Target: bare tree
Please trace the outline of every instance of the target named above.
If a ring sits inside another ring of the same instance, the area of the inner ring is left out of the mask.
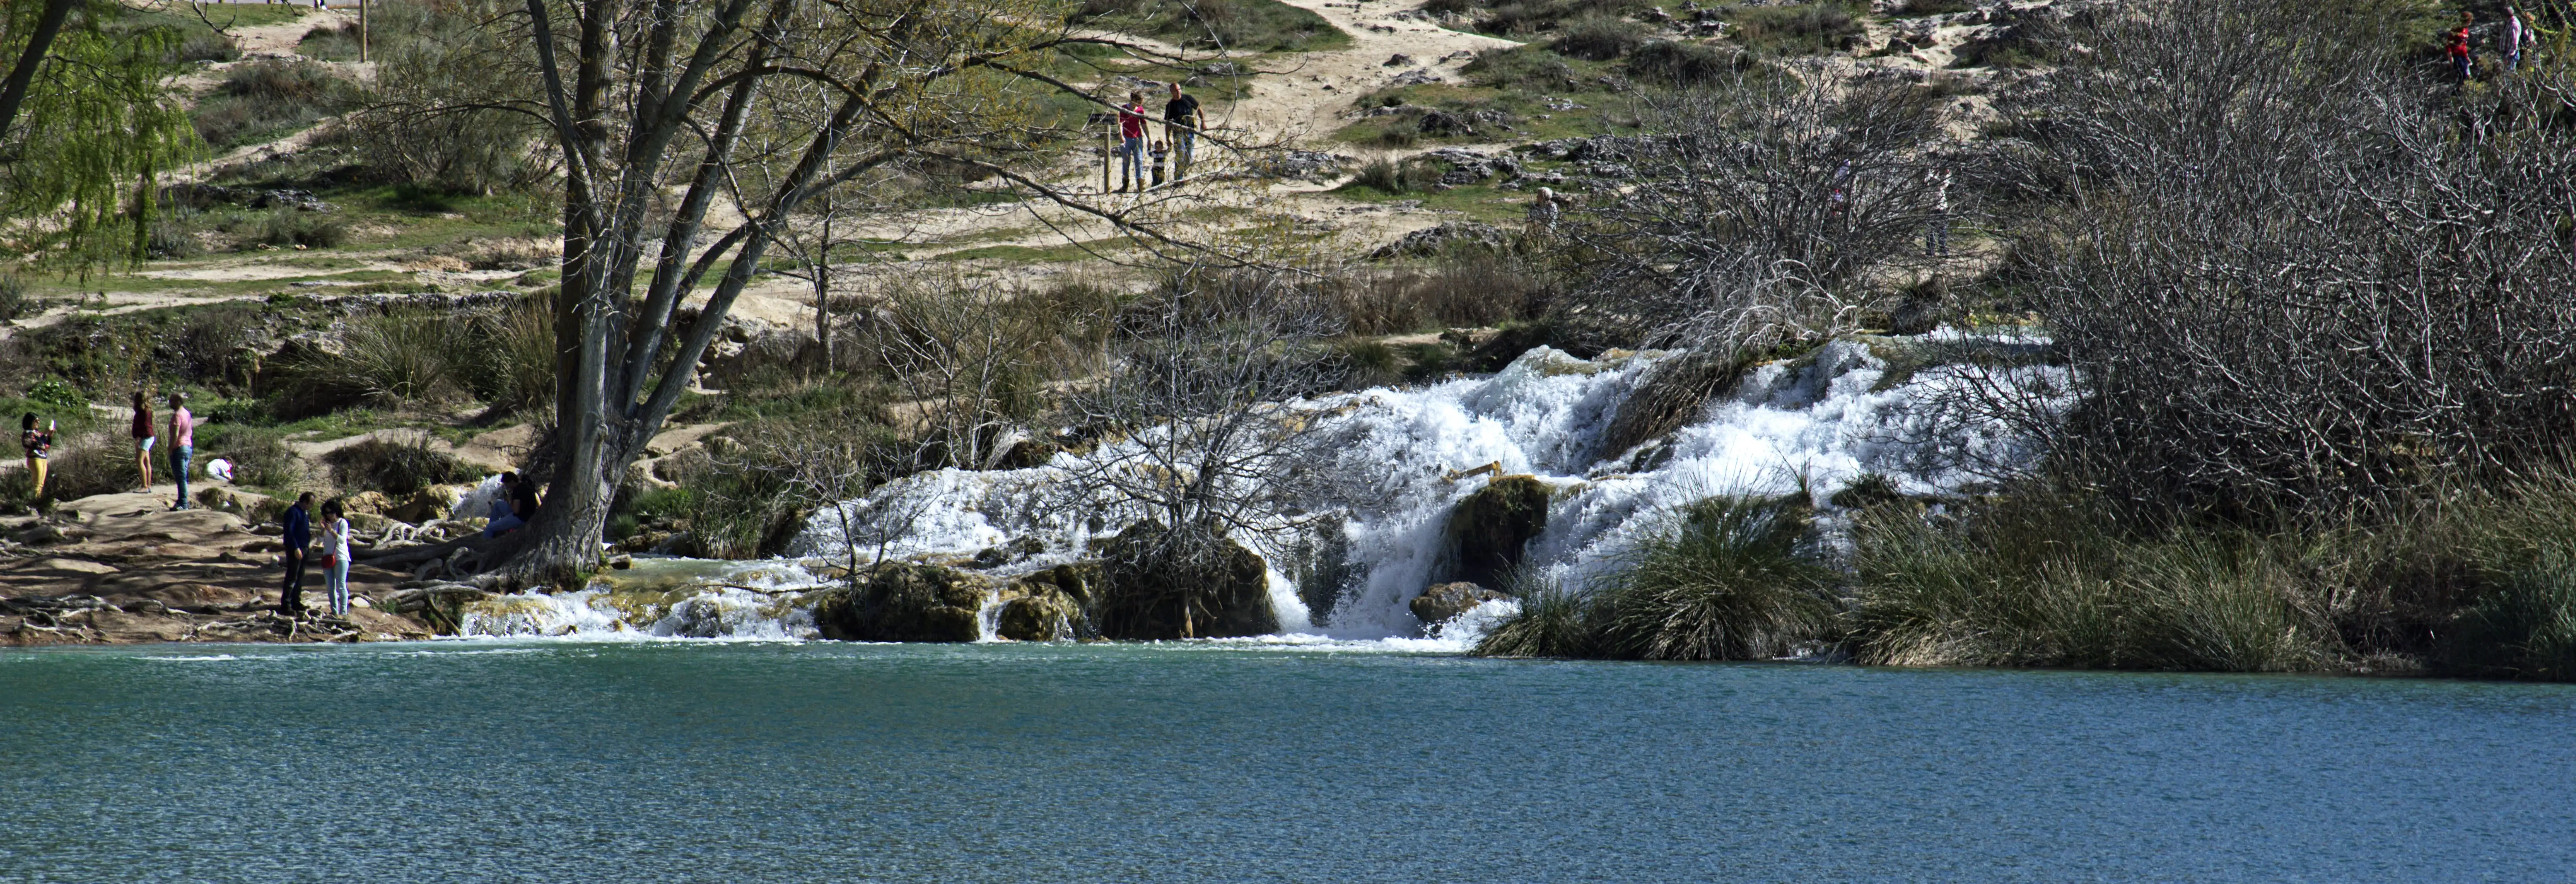
[[[631,463],[692,383],[695,366],[792,213],[816,195],[893,165],[931,160],[981,171],[1027,195],[1107,222],[1167,248],[1189,249],[1139,220],[1137,204],[1088,201],[1020,169],[1042,163],[1038,150],[1065,137],[1039,119],[1040,95],[1081,92],[1046,72],[1061,51],[1077,44],[1104,44],[1178,65],[1189,61],[1070,30],[1058,5],[1047,0],[729,0],[692,4],[669,0],[526,0],[544,116],[565,164],[565,241],[558,312],[558,468],[530,541],[511,569],[522,579],[555,581],[595,562],[609,502]],[[762,107],[817,88],[830,99],[819,123],[793,140],[750,142],[746,136],[766,120]],[[723,200],[738,204],[745,220],[720,236],[709,215]],[[746,188],[738,166],[754,160],[786,170]],[[682,309],[712,273],[717,280],[693,312]],[[750,147],[773,152],[758,158],[742,155]]]
[[[1076,473],[1068,488],[1083,499],[1108,501],[1161,528],[1144,547],[1126,551],[1142,567],[1160,573],[1197,573],[1222,554],[1227,536],[1294,531],[1297,505],[1308,492],[1333,479],[1322,471],[1330,441],[1293,400],[1330,388],[1340,370],[1311,342],[1338,331],[1339,323],[1311,278],[1292,273],[1202,272],[1181,272],[1154,299],[1123,317],[1108,370],[1073,399],[1068,412],[1077,423],[1110,435]]]
[[[1851,326],[1878,282],[1872,273],[1909,262],[1924,226],[1934,220],[1937,185],[1926,176],[1938,163],[1924,152],[1939,135],[1938,101],[1923,88],[1887,80],[1849,84],[1784,68],[1752,67],[1722,82],[1640,100],[1644,135],[1598,142],[1634,171],[1633,185],[1601,194],[1566,219],[1567,257],[1588,289],[1590,305],[1575,312],[1615,335],[1657,344],[1710,345],[1727,350],[1831,333]]]
[[[2129,8],[2081,34],[2090,56],[2060,71],[2016,113],[2030,120],[2025,182],[2036,192],[2063,196],[2049,222],[2017,236],[2014,280],[2033,295],[2084,398],[2052,440],[2060,457],[2119,494],[2143,502],[2229,512],[2331,508],[2385,499],[2442,479],[2520,469],[2576,443],[2576,300],[2576,133],[2563,123],[2576,108],[2566,68],[2538,68],[2467,91],[2408,68],[2401,11],[2373,4],[2284,0],[2161,0]]]

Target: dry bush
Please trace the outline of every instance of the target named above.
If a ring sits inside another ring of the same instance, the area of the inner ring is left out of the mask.
[[[1621,145],[1639,185],[1571,210],[1560,228],[1564,246],[1556,251],[1580,281],[1581,302],[1567,319],[1596,328],[1590,333],[1635,344],[1764,349],[1786,341],[1827,336],[1854,328],[1863,308],[1880,299],[1885,269],[1919,259],[1919,236],[1935,215],[1931,172],[1943,162],[1922,149],[1939,135],[1937,105],[1908,85],[1883,82],[1834,85],[1767,69],[1751,69],[1712,85],[1641,100],[1645,135]]]
[[[1553,300],[1542,268],[1531,267],[1511,256],[1481,255],[1452,255],[1441,258],[1428,267],[1385,274],[1349,277],[1336,290],[1336,299],[1349,333],[1361,335],[1401,334],[1435,328],[1492,326],[1506,321],[1532,319],[1544,313]]]
[[[2023,285],[2079,379],[2083,401],[2052,441],[2063,462],[2137,505],[2231,512],[2338,513],[2353,505],[2384,505],[2442,478],[2512,473],[2576,445],[2576,364],[2565,343],[2576,335],[2576,255],[2566,229],[2576,194],[2576,85],[2564,70],[2543,68],[2467,91],[2423,81],[2402,56],[2406,19],[2374,4],[2166,0],[2147,14],[2109,19],[2082,39],[2096,51],[2059,72],[2020,112],[2045,117],[2024,169],[2030,187],[2066,193],[2071,206],[2015,242]],[[2173,71],[2227,71],[2226,77],[2168,76]]]

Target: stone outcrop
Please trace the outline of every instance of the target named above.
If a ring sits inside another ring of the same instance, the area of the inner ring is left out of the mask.
[[[1269,598],[1266,566],[1261,557],[1228,538],[1218,537],[1183,551],[1163,542],[1167,529],[1150,521],[1132,526],[1103,545],[1102,584],[1093,619],[1106,639],[1141,640],[1257,636],[1278,631],[1278,618]]]
[[[1092,624],[1092,610],[1099,597],[1102,570],[1098,564],[1086,562],[1063,565],[1025,575],[1004,588],[997,633],[1000,638],[1023,641],[1058,641],[1097,637],[1098,631]]]
[[[1467,582],[1452,582],[1431,586],[1409,603],[1411,612],[1427,626],[1446,622],[1488,601],[1504,600],[1510,598],[1506,594]]]
[[[1482,586],[1501,586],[1522,561],[1526,544],[1545,530],[1550,496],[1549,486],[1532,476],[1514,475],[1497,478],[1456,505],[1445,531],[1454,579]]]
[[[815,624],[824,638],[839,640],[893,642],[973,642],[980,637],[980,610],[996,586],[991,578],[957,569],[927,564],[895,564],[882,567],[862,585],[829,591],[814,607]]]
[[[1399,257],[1424,257],[1462,246],[1498,250],[1506,244],[1506,237],[1498,227],[1477,222],[1451,222],[1408,233],[1397,241],[1374,250],[1369,257],[1374,260],[1384,260]]]

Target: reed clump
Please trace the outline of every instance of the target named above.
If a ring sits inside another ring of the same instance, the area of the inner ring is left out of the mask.
[[[1549,584],[1522,593],[1522,612],[1489,632],[1476,649],[1482,655],[1662,660],[1749,660],[1785,657],[1800,643],[1830,636],[1834,627],[1833,575],[1809,543],[1808,511],[1795,500],[1713,497],[1682,508],[1667,527],[1650,535],[1627,552],[1623,569],[1581,597]]]

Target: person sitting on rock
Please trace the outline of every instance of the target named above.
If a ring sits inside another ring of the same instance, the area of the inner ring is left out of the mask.
[[[516,511],[518,485],[522,484],[516,472],[503,472],[491,503],[489,520],[482,536],[492,538],[524,526],[526,521]]]

